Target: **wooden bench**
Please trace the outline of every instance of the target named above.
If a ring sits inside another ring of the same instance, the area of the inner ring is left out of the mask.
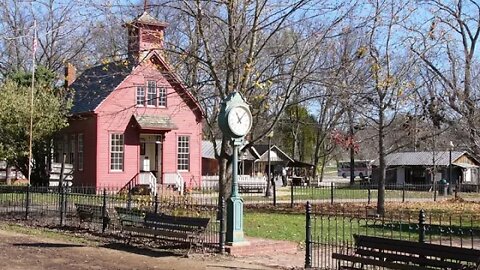
[[[101,205],[95,205],[83,204],[75,203],[77,214],[81,223],[86,222],[93,222],[102,223],[102,229],[103,231],[107,228],[110,223],[111,219],[108,209],[105,209],[105,214],[104,216],[103,210],[103,206]]]
[[[239,183],[238,188],[239,186],[239,193],[264,193],[266,188],[266,184],[261,183],[263,184],[253,183],[254,184],[248,183]]]
[[[122,207],[117,207],[113,208],[115,209],[117,216],[120,221],[122,226],[138,224],[143,222],[146,214],[146,213],[147,212],[137,208],[132,208],[130,209]]]
[[[145,213],[145,216],[143,220],[139,222],[134,222],[130,219],[124,219],[120,215],[120,219],[122,226],[122,231],[129,232],[130,236],[128,240],[129,242],[134,232],[136,236],[149,237],[175,243],[188,243],[189,245],[187,255],[193,246],[201,246],[203,245],[201,237],[202,237],[209,223],[210,218],[204,218],[180,216],[175,216],[163,214],[149,213]]]
[[[383,267],[387,269],[423,270],[428,269],[480,269],[480,250],[447,246],[442,245],[401,240],[359,235],[354,235],[355,245],[354,253],[350,254],[333,253],[332,258],[339,260],[338,265],[338,269],[362,269],[366,265]],[[346,261],[351,262],[351,266],[342,266],[341,261]]]

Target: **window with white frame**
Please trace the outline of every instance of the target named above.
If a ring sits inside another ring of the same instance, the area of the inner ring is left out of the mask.
[[[83,170],[83,149],[84,145],[83,140],[83,134],[79,133],[81,134],[78,134],[78,138],[77,143],[78,143],[77,148],[78,148],[77,153],[77,160],[78,170],[81,171]]]
[[[110,170],[113,171],[123,171],[124,153],[124,135],[122,134],[110,134]]]
[[[136,98],[136,105],[139,106],[144,106],[145,98],[145,87],[143,86],[139,86],[137,87]]]
[[[75,165],[75,161],[76,145],[76,138],[75,134],[71,134],[70,137],[70,164]]]
[[[166,107],[167,103],[166,94],[166,88],[164,87],[159,87],[158,90],[158,106],[161,107]]]
[[[189,141],[190,137],[188,136],[180,136],[178,137],[177,148],[177,169],[180,171],[188,171],[189,169],[189,162],[190,158],[189,153],[190,153],[189,148]]]
[[[156,82],[154,81],[148,81],[147,84],[147,106],[155,106],[157,105],[156,98],[157,100],[156,86]]]
[[[136,106],[160,107],[167,107],[167,89],[164,87],[157,87],[157,82],[153,80],[146,81],[146,85],[137,86],[136,91]]]

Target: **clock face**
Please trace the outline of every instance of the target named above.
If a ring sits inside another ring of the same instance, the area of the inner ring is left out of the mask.
[[[233,107],[228,113],[228,117],[227,119],[228,125],[232,133],[233,133],[238,136],[245,136],[249,131],[251,127],[252,121],[252,117],[250,112],[246,107],[240,106],[236,106],[238,107]]]

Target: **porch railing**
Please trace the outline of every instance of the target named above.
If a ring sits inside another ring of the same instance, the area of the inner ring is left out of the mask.
[[[163,184],[166,185],[172,185],[178,189],[181,195],[182,194],[183,196],[185,182],[183,178],[179,172],[175,172],[173,173],[164,173],[163,180]]]
[[[240,185],[261,185],[266,184],[266,177],[264,176],[258,176],[242,175],[238,175],[238,181]],[[201,184],[203,188],[218,188],[219,182],[219,177],[218,175],[214,175],[212,176],[202,176],[202,179]]]
[[[153,195],[156,195],[157,193],[157,179],[153,173],[151,172],[141,172],[139,175],[139,184],[144,185],[149,185],[149,186],[152,191]]]

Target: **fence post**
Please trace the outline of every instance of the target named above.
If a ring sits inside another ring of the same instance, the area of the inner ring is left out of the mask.
[[[226,226],[224,217],[225,209],[225,201],[223,196],[221,196],[220,201],[220,205],[219,209],[218,218],[220,221],[220,226],[219,245],[219,253],[223,254],[225,251],[226,228]]]
[[[107,215],[107,203],[106,190],[104,187],[103,193],[103,197],[102,214],[102,233],[105,233],[105,231],[108,225],[109,221]]]
[[[306,242],[305,264],[305,268],[307,269],[312,267],[311,258],[312,260],[312,243],[311,238],[312,240],[311,231],[311,217],[312,209],[311,205],[309,201],[307,201],[306,206],[306,228],[305,226],[306,232],[306,239],[305,244]]]
[[[290,200],[291,201],[290,203],[290,207],[293,208],[294,206],[294,188],[293,181],[292,179],[291,184]]]
[[[127,209],[130,210],[131,210],[132,200],[132,190],[130,186],[129,187],[129,188],[127,196]]]
[[[273,205],[276,206],[276,184],[274,180],[272,184],[273,184]]]
[[[331,203],[333,206],[334,200],[334,184],[335,183],[331,182],[331,195],[330,193],[331,197]]]
[[[30,205],[30,184],[27,185],[26,194],[25,211],[25,219],[28,220],[29,211]]]
[[[154,205],[155,209],[155,213],[158,214],[158,208],[159,204],[158,197],[158,193],[156,193],[155,196],[155,200],[154,204],[155,203]]]
[[[370,204],[371,202],[371,184],[368,184],[367,188],[368,186],[368,199],[367,204]]]
[[[65,197],[65,189],[63,186],[63,184],[61,180],[60,184],[62,184],[62,186],[59,187],[60,195],[60,226],[64,226],[65,224],[65,214],[66,210]]]
[[[405,182],[404,181],[402,188],[402,203],[403,203],[405,202],[406,188]]]
[[[419,213],[418,226],[419,224],[419,241],[420,243],[424,243],[425,241],[425,219],[426,217],[424,209],[421,209]]]

